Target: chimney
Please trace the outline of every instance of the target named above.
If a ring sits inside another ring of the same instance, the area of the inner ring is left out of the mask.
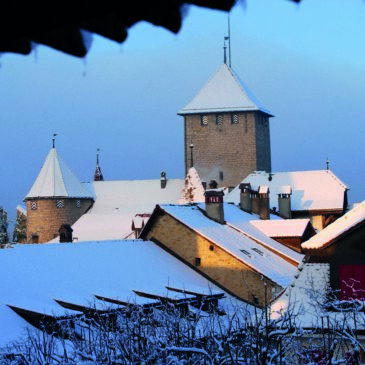
[[[269,195],[270,191],[268,186],[260,186],[259,189],[258,193],[259,197],[259,210],[260,208],[259,214],[261,219],[265,220],[269,220],[270,218],[270,204]]]
[[[279,215],[283,218],[287,219],[291,219],[292,218],[291,211],[291,196],[292,192],[291,187],[287,185],[288,186],[280,186],[278,190],[278,203]]]
[[[211,219],[219,223],[224,224],[224,219],[223,198],[224,194],[222,190],[206,190],[205,194],[204,192],[205,198],[205,208],[207,216]]]
[[[260,200],[258,191],[252,189],[250,190],[251,204],[251,212],[258,215],[260,214]]]
[[[166,188],[167,182],[166,173],[167,172],[163,171],[162,170],[160,179],[161,189],[162,189]]]
[[[210,180],[208,184],[208,188],[211,189],[216,189],[218,188],[218,184],[216,180]]]
[[[239,185],[240,193],[240,208],[245,211],[249,213],[251,213],[252,209],[251,196],[251,187],[250,183],[242,183]]]

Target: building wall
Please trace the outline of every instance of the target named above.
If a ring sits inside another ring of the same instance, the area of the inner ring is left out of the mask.
[[[38,236],[38,243],[44,243],[49,241],[58,236],[59,234],[58,230],[62,224],[73,224],[89,209],[93,202],[93,199],[86,199],[64,198],[57,199],[51,198],[45,199],[32,199],[26,201],[27,215],[27,243],[36,243],[34,237],[34,236]],[[34,205],[36,202],[36,209],[34,209]],[[63,200],[63,206],[60,201]]]
[[[239,183],[250,173],[256,170],[260,170],[271,171],[270,133],[268,117],[261,113],[249,112],[242,112],[238,113],[228,113],[220,114],[223,118],[222,124],[217,124],[217,114],[206,114],[208,123],[205,125],[201,125],[201,114],[185,115],[185,172],[186,175],[191,163],[191,158],[190,143],[194,144],[193,154],[194,166],[197,170],[202,180],[208,182],[212,179],[216,180],[220,186],[235,186]],[[236,124],[231,121],[234,114],[238,116],[238,121]],[[223,172],[223,177],[219,173]]]
[[[201,271],[239,297],[253,303],[256,295],[259,305],[263,305],[272,298],[273,289],[277,290],[280,288],[267,279],[261,279],[262,276],[222,249],[176,220],[168,214],[164,214],[157,218],[145,239],[155,239],[167,247],[184,260],[195,266]],[[200,266],[196,265],[196,258],[200,258]]]

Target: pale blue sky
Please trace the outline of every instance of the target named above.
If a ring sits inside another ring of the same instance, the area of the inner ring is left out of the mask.
[[[164,29],[141,23],[130,29],[127,41],[120,45],[96,36],[87,59],[81,60],[42,46],[31,56],[4,55],[0,58],[1,158],[0,202],[14,218],[16,205],[20,203],[30,188],[51,146],[52,133],[58,133],[56,148],[82,181],[91,180],[94,172],[96,147],[101,149],[101,166],[106,179],[129,179],[158,178],[161,170],[166,170],[168,177],[183,177],[183,120],[175,113],[187,103],[219,67],[223,60],[223,38],[227,32],[227,13],[190,7],[179,35],[175,35]],[[360,0],[302,0],[300,6],[285,0],[247,0],[235,7],[231,13],[232,66],[264,106],[277,117],[271,119],[271,143],[273,171],[324,169],[327,156],[331,162],[330,167],[350,188],[350,201],[364,200],[364,135],[363,110],[365,91],[365,3]]]

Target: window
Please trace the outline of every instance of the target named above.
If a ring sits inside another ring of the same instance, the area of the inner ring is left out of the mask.
[[[251,258],[252,257],[250,253],[247,251],[243,249],[239,250],[246,255]]]
[[[210,245],[209,249],[211,250],[209,251],[214,251],[214,246],[212,245]]]
[[[56,204],[57,208],[64,208],[64,204],[65,205],[63,198],[62,200],[57,200]]]
[[[38,206],[37,201],[32,201],[30,205],[31,205],[31,210],[37,210]]]
[[[201,259],[202,258],[199,257],[195,258],[195,266],[199,267],[200,265],[201,267]]]
[[[201,115],[201,126],[207,126],[208,124],[208,116],[206,115]]]
[[[31,238],[31,242],[34,243],[39,243],[39,236],[35,234],[32,234]]]
[[[231,124],[238,124],[239,122],[239,118],[238,114],[231,114]]]
[[[219,127],[220,126],[223,124],[223,115],[221,114],[217,114],[216,117],[216,123]]]
[[[252,250],[261,255],[262,256],[263,256],[263,252],[257,248],[252,248]]]
[[[81,207],[81,200],[76,200],[76,207],[79,208]]]
[[[219,177],[220,181],[223,181],[224,179],[223,171],[220,171],[219,173]]]

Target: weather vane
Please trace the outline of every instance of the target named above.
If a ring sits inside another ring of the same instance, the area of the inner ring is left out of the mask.
[[[52,140],[53,142],[53,148],[55,148],[55,138],[57,135],[57,133],[54,133],[53,136]]]

